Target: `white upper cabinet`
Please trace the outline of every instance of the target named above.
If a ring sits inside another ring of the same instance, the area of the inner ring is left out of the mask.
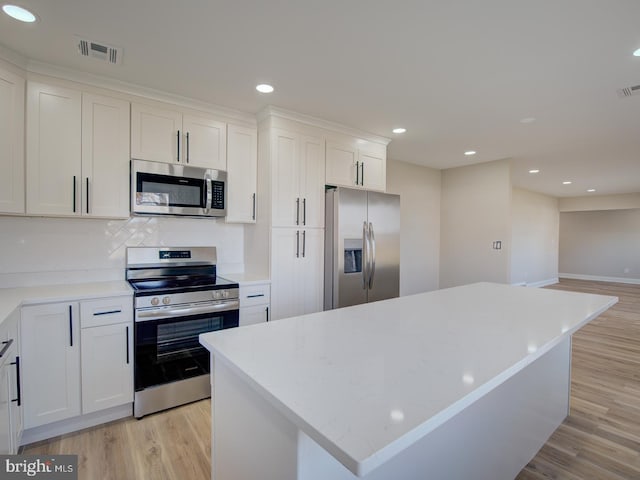
[[[255,128],[248,128],[229,124],[227,131],[227,200],[228,205],[226,218],[226,222],[247,223],[255,223],[257,212],[256,198],[257,178],[257,132]]]
[[[272,226],[281,226],[324,227],[324,153],[325,149],[323,138],[309,136],[277,129],[272,130]]]
[[[328,140],[326,150],[326,184],[381,191],[386,191],[386,146],[354,138],[341,142]]]
[[[131,107],[131,154],[132,158],[157,161],[168,163],[179,162],[181,158],[179,150],[179,138],[182,125],[182,114],[174,110],[133,103]]]
[[[81,119],[82,93],[75,90],[32,82],[28,82],[27,91],[27,140],[26,144],[27,182],[27,214],[80,215],[81,208],[79,200],[79,193],[81,181]]]
[[[91,216],[98,217],[128,217],[129,133],[129,103],[117,99],[85,93],[71,89],[29,81],[27,89],[27,213],[39,215]]]
[[[4,152],[0,156],[0,213],[25,213],[24,166],[24,90],[25,80],[9,71],[0,68],[0,143]]]
[[[131,109],[131,154],[133,158],[170,163],[177,163],[221,170],[226,170],[227,166],[226,157],[226,123],[217,120],[204,114],[200,115],[192,115],[173,108],[169,105],[162,107],[133,103]]]
[[[101,217],[129,217],[129,145],[130,126],[129,103],[118,99],[83,93],[82,104],[82,198],[81,202],[82,214]]]
[[[211,118],[184,114],[183,119],[183,133],[184,137],[183,158],[184,163],[197,166],[222,170],[227,170],[227,157],[226,124]]]

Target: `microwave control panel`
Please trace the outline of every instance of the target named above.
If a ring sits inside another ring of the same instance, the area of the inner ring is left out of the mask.
[[[211,208],[216,209],[225,209],[224,200],[224,182],[218,181],[212,181],[212,201]]]

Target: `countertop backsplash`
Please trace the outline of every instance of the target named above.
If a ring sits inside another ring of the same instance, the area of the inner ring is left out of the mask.
[[[243,272],[244,225],[225,224],[223,219],[176,218],[170,217],[132,217],[128,220],[22,217],[0,217],[0,288],[4,288],[54,284],[123,280],[124,276],[127,246],[161,245],[174,246],[217,246],[219,274]]]

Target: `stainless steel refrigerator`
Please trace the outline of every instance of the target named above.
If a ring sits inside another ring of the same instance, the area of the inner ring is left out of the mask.
[[[400,228],[400,196],[396,195],[340,187],[326,190],[325,220],[325,273],[324,306],[325,310],[391,298],[399,296]]]

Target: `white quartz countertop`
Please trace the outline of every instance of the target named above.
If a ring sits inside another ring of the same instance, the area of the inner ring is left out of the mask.
[[[250,273],[231,273],[227,274],[221,273],[220,276],[224,278],[238,283],[242,286],[246,286],[262,284],[270,283],[270,279],[265,275]]]
[[[614,297],[484,283],[437,291],[201,335],[200,340],[212,353],[216,361],[224,362],[268,401],[355,474],[364,475],[408,447],[522,369],[618,301]]]
[[[71,301],[125,295],[133,295],[133,291],[127,281],[96,282],[76,284],[50,285],[0,289],[0,323],[16,308],[23,305],[30,305],[62,301]]]

